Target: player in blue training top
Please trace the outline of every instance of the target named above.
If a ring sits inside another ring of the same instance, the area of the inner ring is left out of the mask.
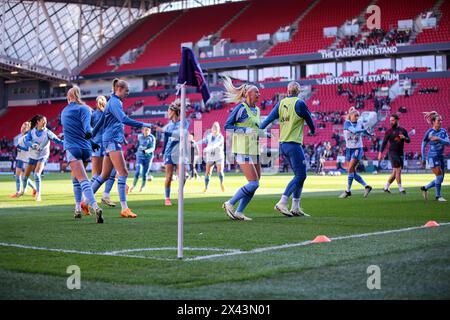
[[[82,102],[81,98],[80,87],[74,86],[68,91],[67,98],[69,104],[64,108],[61,114],[61,122],[63,127],[64,139],[64,149],[66,153],[67,161],[70,165],[76,206],[74,216],[75,219],[81,219],[82,215],[81,210],[82,195],[84,194],[91,207],[95,210],[97,223],[104,223],[102,212],[95,199],[91,184],[88,178],[85,168],[92,155],[92,149],[98,149],[99,145],[93,144],[90,140],[92,136],[91,117],[91,109]]]
[[[103,161],[105,154],[105,150],[102,143],[103,128],[100,128],[96,133],[96,135],[92,137],[92,141],[96,144],[101,147],[92,153],[92,182],[101,174],[103,165]],[[107,103],[107,100],[105,96],[98,96],[96,99],[96,107],[92,113],[91,120],[91,127],[94,128],[101,118]],[[110,207],[115,207],[116,205],[110,198],[110,192],[115,182],[116,173],[115,169],[113,169],[109,178],[105,183],[105,187],[103,195],[101,199],[102,203]]]
[[[47,120],[45,116],[41,115],[36,115],[30,120],[31,128],[25,137],[24,142],[29,149],[29,159],[26,167],[22,185],[22,194],[25,190],[25,188],[28,184],[29,176],[34,169],[36,188],[36,193],[35,200],[39,202],[41,201],[41,175],[45,165],[50,155],[50,141],[58,144],[63,145],[63,141],[56,136],[52,131],[46,128]]]
[[[259,142],[260,109],[255,105],[258,103],[260,95],[259,90],[256,86],[248,84],[244,84],[239,87],[235,87],[230,78],[225,77],[224,81],[224,85],[226,89],[226,102],[237,103],[233,111],[230,115],[225,124],[224,129],[232,133],[232,150],[236,160],[249,183],[239,189],[232,198],[223,203],[222,207],[230,219],[248,221],[253,219],[243,214],[245,209],[252,199],[259,186],[259,181],[261,177],[260,149]],[[236,212],[234,207],[239,201]]]
[[[428,189],[435,187],[436,189],[436,200],[442,202],[446,202],[446,199],[441,196],[441,186],[444,180],[445,163],[444,158],[444,151],[445,147],[450,145],[449,137],[446,131],[442,126],[442,117],[435,111],[430,112],[425,112],[424,114],[427,121],[432,127],[426,133],[422,143],[422,157],[423,167],[425,167],[426,159],[428,159],[428,164],[437,178],[428,184],[428,185],[421,187],[422,194],[425,200],[428,200]],[[427,156],[425,153],[427,144],[430,144]]]
[[[162,128],[156,126],[156,129],[164,134],[164,148],[163,152],[165,171],[165,206],[171,206],[172,204],[170,199],[172,176],[173,178],[174,167],[176,166],[178,172],[179,156],[180,126],[180,112],[181,102],[177,98],[169,107],[168,112],[169,124]],[[189,159],[187,155],[187,147],[189,122],[186,118],[184,125],[184,134],[186,137],[186,142],[184,159],[186,165],[188,163]]]
[[[130,192],[132,192],[136,186],[140,176],[142,177],[142,181],[141,186],[139,192],[142,192],[144,190],[147,180],[149,171],[151,167],[153,161],[156,142],[155,136],[151,134],[151,129],[146,127],[142,128],[142,134],[138,134],[138,139],[136,159],[136,168],[135,175],[132,187],[130,188]]]
[[[351,107],[348,112],[347,119],[344,124],[344,136],[346,143],[346,160],[348,163],[348,183],[347,190],[342,193],[339,197],[342,198],[346,198],[351,196],[351,187],[354,179],[365,188],[364,197],[367,197],[372,190],[372,187],[365,182],[362,177],[358,174],[356,169],[358,164],[362,158],[364,153],[363,150],[363,142],[362,137],[363,135],[372,136],[363,126],[362,120],[359,120],[360,113],[353,107]]]
[[[264,129],[275,120],[280,119],[280,151],[288,160],[293,170],[295,175],[286,188],[279,202],[275,205],[275,209],[284,215],[289,217],[296,216],[309,216],[300,207],[301,196],[304,183],[306,179],[306,169],[304,152],[302,147],[304,134],[304,125],[306,121],[311,133],[315,133],[315,125],[310,113],[304,101],[299,98],[300,90],[300,84],[294,81],[288,83],[287,92],[288,96],[276,104],[269,115],[260,126],[260,129]],[[287,209],[288,200],[292,194],[292,203],[291,210]]]
[[[123,110],[123,105],[122,100],[127,97],[129,90],[129,85],[126,81],[115,78],[112,85],[113,92],[108,102],[106,108],[99,121],[96,125],[93,131],[94,137],[103,127],[102,142],[106,156],[104,157],[101,175],[96,178],[92,184],[94,193],[98,190],[103,183],[110,177],[113,167],[118,175],[118,189],[121,207],[121,217],[126,218],[135,218],[138,216],[130,210],[127,205],[126,196],[126,181],[128,174],[122,148],[124,141],[124,124],[130,126],[140,128],[153,126],[150,124],[141,122],[130,119]],[[82,202],[82,208],[85,212],[89,210],[88,205]]]
[[[24,122],[21,127],[21,136],[19,137],[16,145],[17,151],[15,167],[16,192],[9,197],[13,198],[18,198],[23,195],[22,191],[22,183],[24,175],[24,171],[29,159],[29,148],[25,145],[25,141],[26,135],[30,129],[31,125],[30,122]],[[33,190],[33,198],[36,194],[36,189],[34,184],[28,179],[28,184]],[[26,192],[27,186],[24,186],[24,192]]]

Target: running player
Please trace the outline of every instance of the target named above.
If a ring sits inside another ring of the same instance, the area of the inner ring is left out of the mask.
[[[95,199],[91,184],[88,178],[85,168],[91,157],[93,146],[89,140],[92,136],[91,117],[91,110],[82,101],[79,87],[75,86],[68,90],[67,96],[68,104],[63,110],[61,114],[61,122],[63,127],[64,139],[64,149],[66,153],[67,160],[70,165],[76,206],[75,207],[74,219],[81,219],[82,215],[81,210],[82,195],[84,194],[90,205],[95,210],[97,223],[104,223],[102,212]],[[97,150],[100,146],[94,144]]]
[[[245,186],[241,187],[230,200],[226,201],[222,206],[228,216],[234,220],[242,220],[247,221],[252,219],[244,215],[244,211],[259,187],[259,182],[261,175],[260,153],[259,140],[260,110],[256,105],[260,96],[259,90],[255,85],[244,84],[236,88],[229,77],[225,77],[224,81],[224,85],[226,89],[226,101],[230,103],[237,103],[225,124],[225,130],[232,132],[232,151],[235,155],[236,162],[238,163],[248,182]],[[239,202],[236,212],[234,207],[237,202]]]
[[[156,142],[155,137],[151,133],[150,128],[144,127],[142,129],[142,134],[138,134],[138,140],[136,160],[136,168],[135,175],[132,187],[130,188],[130,192],[132,192],[136,186],[140,176],[142,177],[142,181],[141,186],[139,192],[142,192],[144,190],[147,180],[149,171],[151,167],[153,161]]]
[[[197,145],[203,144],[207,144],[207,146],[204,150],[206,157],[205,183],[205,187],[203,191],[205,193],[207,192],[210,180],[210,177],[214,168],[214,165],[216,165],[221,187],[222,192],[226,191],[225,190],[224,181],[224,138],[221,133],[220,126],[218,122],[214,122],[212,126],[211,131],[204,139],[197,142]]]
[[[340,198],[347,198],[351,196],[351,187],[354,179],[365,188],[364,197],[366,198],[372,190],[372,187],[367,184],[357,172],[356,168],[363,156],[363,146],[362,135],[373,136],[365,128],[364,130],[362,121],[358,121],[360,114],[354,107],[351,107],[348,112],[347,119],[344,124],[344,136],[346,143],[346,160],[348,163],[348,181],[347,190],[340,195]]]
[[[17,150],[16,162],[15,167],[16,192],[16,193],[12,195],[11,194],[11,198],[17,198],[23,195],[22,191],[22,179],[23,181],[25,167],[28,162],[29,158],[29,148],[25,144],[24,140],[28,131],[29,131],[31,126],[30,122],[24,122],[21,127],[21,137],[19,137],[18,142],[16,146]],[[33,196],[37,195],[36,194],[36,189],[34,185],[31,180],[28,180],[28,184],[33,190]],[[26,192],[27,187],[26,185],[23,192]]]
[[[388,155],[390,161],[393,169],[392,173],[387,182],[384,188],[384,192],[391,193],[389,189],[391,185],[396,179],[400,194],[405,195],[406,191],[402,186],[401,177],[401,173],[403,168],[404,162],[404,143],[410,143],[410,138],[409,138],[407,130],[399,126],[399,117],[397,114],[393,114],[390,118],[390,123],[391,127],[385,134],[382,144],[381,149],[378,155],[378,160],[381,161],[383,157],[383,153],[386,147],[388,142],[390,143]]]
[[[96,178],[92,184],[92,188],[95,193],[106,180],[110,177],[113,167],[118,175],[118,189],[121,207],[121,217],[126,218],[136,218],[137,216],[128,206],[126,199],[126,180],[128,176],[128,172],[125,161],[122,149],[122,145],[124,141],[124,124],[130,126],[139,128],[146,127],[151,127],[151,124],[136,121],[131,119],[124,113],[122,100],[128,96],[129,90],[129,85],[126,81],[115,78],[113,81],[112,86],[113,91],[102,116],[93,131],[94,137],[100,129],[103,128],[102,143],[105,149],[105,156],[103,160],[102,171],[100,175]],[[89,211],[89,207],[86,203],[82,203],[82,208],[84,212]]]
[[[28,184],[29,176],[33,170],[35,174],[36,192],[35,200],[39,202],[41,201],[41,175],[50,154],[50,141],[62,145],[63,141],[56,136],[53,132],[46,128],[47,120],[45,116],[41,115],[35,115],[30,121],[30,128],[24,140],[25,144],[29,149],[29,159],[25,171],[22,187],[22,193],[25,193],[25,188]]]
[[[170,121],[164,128],[156,127],[156,129],[164,134],[164,151],[163,149],[165,172],[165,206],[171,206],[172,204],[170,197],[171,191],[171,185],[175,166],[178,166],[179,154],[180,126],[180,114],[181,102],[177,98],[169,107],[167,115]],[[187,131],[189,127],[189,122],[186,118],[184,125],[185,132],[182,134],[188,135]],[[186,156],[185,160],[189,160]],[[177,167],[177,171],[181,168]]]
[[[444,180],[445,163],[444,158],[444,152],[445,146],[450,146],[450,141],[447,132],[442,126],[442,117],[435,111],[433,111],[424,113],[426,121],[432,126],[426,133],[422,143],[422,164],[424,168],[426,164],[426,159],[428,159],[428,164],[437,178],[428,184],[428,185],[421,187],[422,194],[425,200],[428,200],[428,190],[434,187],[436,188],[436,200],[440,202],[446,202],[447,200],[441,196],[441,186]],[[425,153],[427,144],[430,144],[427,157]]]
[[[311,133],[315,133],[315,125],[310,113],[304,101],[299,98],[300,90],[300,84],[292,80],[287,87],[287,92],[288,96],[275,105],[271,112],[261,125],[259,129],[264,129],[275,120],[280,119],[280,151],[288,160],[294,173],[294,177],[287,186],[279,202],[275,205],[275,209],[284,215],[289,217],[296,216],[309,216],[300,207],[301,195],[304,183],[306,179],[306,171],[305,158],[303,148],[304,124],[307,124]],[[292,195],[292,203],[291,210],[287,209],[289,197]]]

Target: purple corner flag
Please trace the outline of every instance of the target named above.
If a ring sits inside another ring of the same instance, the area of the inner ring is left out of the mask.
[[[202,70],[193,52],[190,48],[184,47],[182,49],[182,56],[178,76],[178,84],[186,83],[186,85],[196,87],[197,91],[201,93],[204,103],[208,101],[210,97],[209,89],[204,77]]]

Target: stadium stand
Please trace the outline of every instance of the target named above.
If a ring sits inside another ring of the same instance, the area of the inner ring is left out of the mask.
[[[216,32],[240,10],[241,10],[246,3],[233,3],[229,4],[201,8],[184,11],[176,20],[153,41],[148,44],[143,53],[136,59],[135,63],[123,65],[117,69],[118,71],[138,69],[170,65],[174,63],[179,63],[181,43],[191,42],[194,44],[204,36],[208,36]],[[185,28],[188,24],[189,28]]]
[[[83,75],[107,72],[112,71],[118,67],[108,65],[108,60],[114,58],[119,58],[129,50],[142,46],[145,42],[150,40],[153,35],[157,34],[167,23],[167,21],[171,21],[177,18],[181,13],[178,11],[173,11],[171,12],[151,15],[130,29],[125,32],[129,33],[133,33],[133,37],[124,37],[123,40],[115,45],[99,58],[91,63],[82,73]]]
[[[323,33],[323,28],[328,27],[339,27],[348,19],[358,16],[368,5],[370,1],[346,0],[340,1],[326,0],[322,0],[301,20],[298,26],[298,30],[293,36],[291,41],[279,43],[272,48],[265,56],[274,56],[294,54],[298,54],[316,52],[321,49],[325,49],[335,41],[335,37],[328,38],[324,38]],[[324,13],[327,13],[327,20],[322,18]]]
[[[274,4],[273,0],[260,0],[256,1],[251,1],[249,7],[240,15],[239,19],[235,20],[225,28],[221,35],[221,38],[229,39],[233,42],[257,41],[256,35],[263,34],[267,33],[272,34],[276,32],[279,28],[291,25],[307,8],[313,1],[311,0],[285,0],[277,3],[277,10],[274,12]]]
[[[437,27],[432,29],[425,29],[420,33],[418,35],[416,39],[416,44],[430,43],[434,43],[445,42],[450,41],[450,18],[449,14],[450,10],[450,1],[443,1],[442,6],[436,11],[440,16]]]

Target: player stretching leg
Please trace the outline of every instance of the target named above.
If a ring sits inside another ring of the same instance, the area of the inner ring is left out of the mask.
[[[235,155],[236,160],[244,174],[248,182],[245,186],[241,187],[230,200],[226,201],[223,205],[224,210],[229,217],[234,220],[253,220],[243,214],[245,209],[253,197],[256,191],[259,187],[259,182],[261,175],[261,165],[259,159],[260,155],[259,140],[260,109],[256,106],[260,96],[259,90],[255,85],[244,84],[237,88],[232,83],[231,78],[225,77],[224,81],[224,85],[226,89],[226,101],[233,103],[239,103],[234,109],[225,124],[224,129],[233,132],[232,151]],[[239,202],[237,210],[235,212],[234,205]]]
[[[174,171],[174,167],[177,167],[177,171],[179,170],[178,166],[179,152],[180,128],[180,114],[181,102],[177,98],[169,107],[168,112],[169,124],[163,128],[155,126],[156,129],[164,134],[164,149],[163,153],[164,155],[165,177],[165,205],[170,206],[172,205],[170,197],[171,191],[171,185]],[[189,127],[189,121],[185,120],[184,127],[186,138],[187,136],[187,131]],[[188,160],[186,156],[184,160]]]
[[[102,116],[93,131],[94,137],[99,129],[103,128],[102,143],[105,148],[106,155],[103,160],[102,173],[96,178],[92,184],[92,188],[95,193],[100,187],[110,176],[113,168],[115,169],[118,175],[118,189],[121,207],[121,217],[126,218],[136,218],[137,216],[128,206],[126,199],[126,181],[128,174],[122,148],[122,144],[124,140],[124,124],[134,127],[140,128],[145,127],[151,127],[151,124],[136,121],[131,119],[124,113],[122,100],[129,94],[129,86],[126,81],[114,78],[112,86],[113,91]],[[89,210],[87,203],[82,203],[82,208],[84,212]]]
[[[204,150],[206,157],[205,184],[205,187],[203,192],[206,193],[208,189],[211,174],[215,164],[216,165],[221,187],[222,192],[226,191],[225,190],[224,181],[224,138],[220,130],[220,126],[218,122],[214,122],[212,126],[211,131],[204,139],[196,143],[197,145],[206,143],[208,145]]]
[[[360,114],[354,107],[350,107],[347,118],[344,124],[344,136],[346,143],[346,161],[349,162],[348,169],[348,183],[347,190],[342,193],[338,198],[346,198],[351,196],[351,187],[354,179],[355,180],[365,187],[364,197],[367,197],[372,190],[372,187],[366,184],[362,177],[358,174],[356,169],[359,162],[363,156],[363,146],[362,135],[372,136],[363,126],[362,121],[358,121]]]
[[[47,120],[45,116],[41,115],[36,115],[30,120],[31,128],[25,137],[24,142],[29,149],[29,160],[25,170],[22,187],[22,192],[23,194],[28,183],[29,177],[33,170],[35,174],[36,191],[36,201],[41,202],[41,175],[50,154],[50,141],[62,145],[63,141],[58,138],[54,133],[46,128]]]
[[[298,98],[300,91],[300,85],[296,82],[289,82],[287,89],[288,96],[275,105],[271,112],[261,125],[259,129],[264,129],[271,123],[277,119],[280,119],[280,150],[283,156],[287,158],[295,175],[286,188],[279,202],[275,205],[275,209],[284,215],[289,217],[296,216],[308,216],[300,207],[301,194],[306,176],[306,171],[305,158],[303,149],[304,123],[306,121],[311,133],[315,133],[315,126],[310,113],[304,101]],[[289,211],[287,207],[289,198],[292,194],[292,209]]]
[[[402,186],[401,177],[401,173],[403,168],[404,160],[404,143],[410,143],[410,139],[407,131],[403,128],[399,126],[399,118],[397,114],[395,114],[390,117],[391,130],[390,128],[386,133],[382,143],[381,149],[378,155],[378,160],[381,161],[383,156],[383,153],[386,147],[388,142],[390,143],[388,155],[390,161],[393,169],[392,173],[387,182],[384,188],[384,192],[391,193],[389,189],[391,185],[396,179],[400,194],[405,195],[406,193],[405,189]]]
[[[433,126],[426,133],[422,143],[422,166],[425,168],[427,158],[429,165],[436,177],[432,182],[425,186],[421,187],[422,194],[425,200],[428,200],[428,190],[434,187],[436,188],[436,200],[442,202],[446,202],[446,199],[441,196],[441,186],[444,180],[444,172],[445,168],[444,155],[443,156],[445,147],[450,145],[449,137],[446,131],[442,126],[442,117],[435,111],[424,113],[426,121]],[[425,152],[427,144],[430,144],[427,157],[425,156]]]
[[[17,198],[23,195],[22,191],[22,182],[24,175],[25,166],[27,165],[29,157],[29,148],[25,144],[24,140],[31,126],[30,122],[24,122],[21,127],[21,132],[22,136],[18,140],[18,142],[16,146],[17,150],[16,162],[15,167],[16,192],[16,193],[10,196],[12,198]],[[36,189],[34,185],[31,180],[28,180],[28,184],[33,190],[33,197],[36,193]],[[24,192],[26,192],[27,186],[24,187]]]
[[[155,137],[151,133],[150,128],[143,127],[142,130],[142,134],[138,135],[138,140],[136,160],[137,165],[134,179],[132,187],[130,188],[130,192],[132,192],[136,186],[140,176],[142,177],[142,181],[141,186],[139,192],[142,192],[145,187],[147,180],[148,174],[153,160],[156,141]]]
[[[67,160],[70,165],[73,185],[74,195],[76,204],[74,216],[75,219],[80,219],[82,215],[81,212],[82,193],[86,197],[91,207],[95,210],[97,223],[103,223],[104,221],[101,208],[98,205],[95,199],[91,184],[88,178],[85,168],[91,157],[93,145],[98,149],[99,145],[91,144],[89,139],[92,137],[91,118],[91,111],[81,100],[81,96],[79,87],[75,86],[68,91],[67,98],[69,104],[64,108],[61,114],[61,122],[63,127],[64,139],[64,149],[66,153]]]

